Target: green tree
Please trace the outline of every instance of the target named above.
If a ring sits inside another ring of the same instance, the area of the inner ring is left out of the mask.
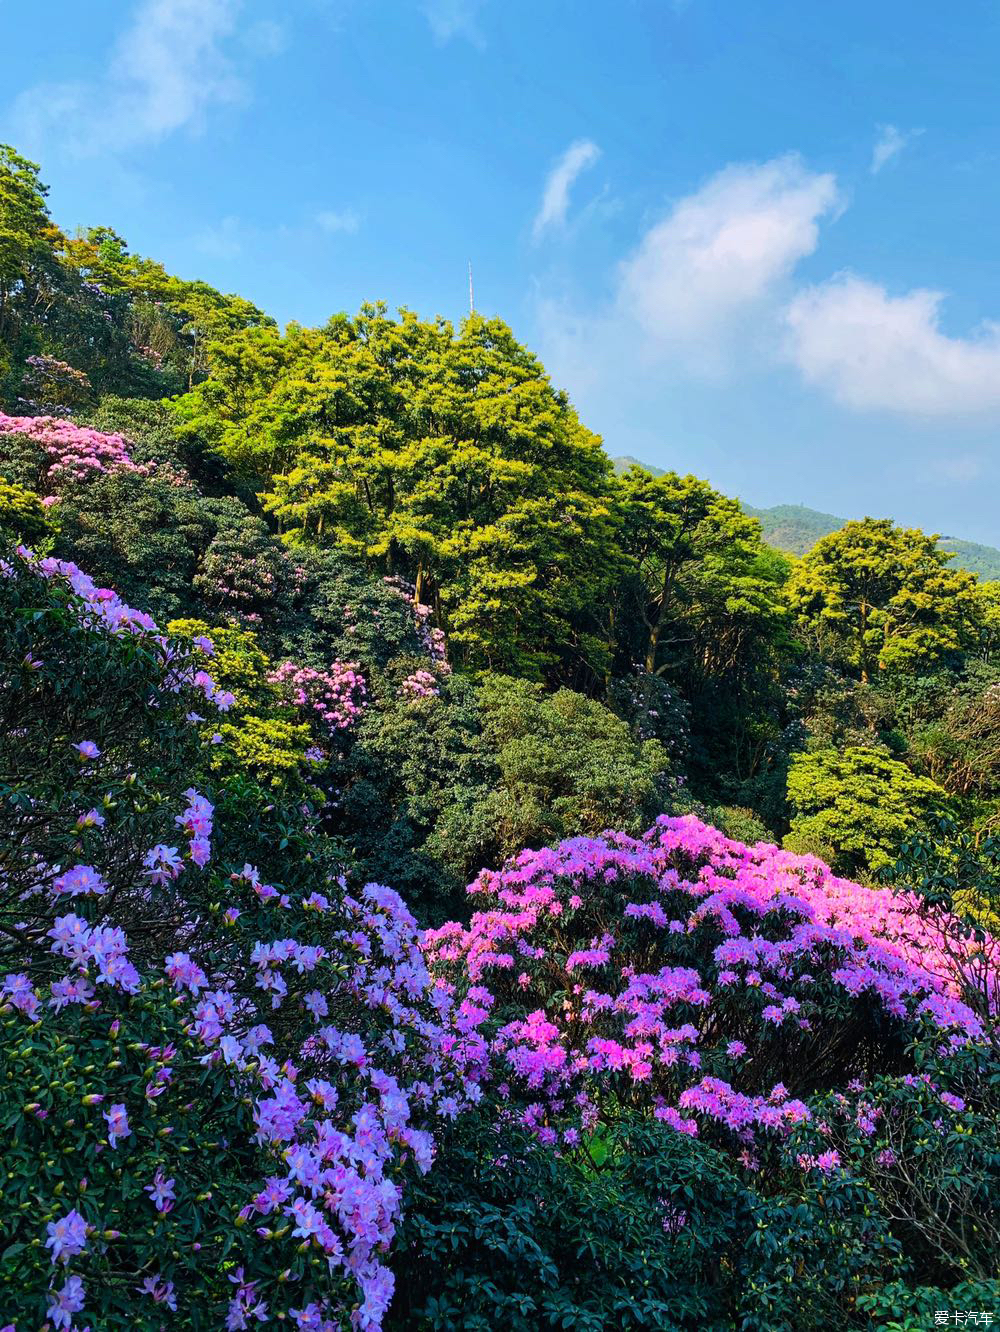
[[[656,477],[635,466],[621,480],[623,522],[621,543],[634,571],[630,589],[635,618],[641,628],[636,644],[647,672],[662,675],[693,652],[702,656],[706,672],[718,674],[736,665],[748,635],[765,624],[770,632],[783,616],[779,593],[788,562],[763,548],[759,522],[744,513],[738,501],[724,496],[699,478],[668,473]]]
[[[670,760],[658,741],[634,739],[628,724],[598,702],[566,688],[548,694],[536,683],[488,674],[477,684],[462,675],[443,681],[439,696],[411,700],[384,678],[379,699],[362,721],[349,763],[341,827],[368,875],[404,887],[412,904],[437,921],[445,911],[462,911],[461,890],[481,866],[498,864],[527,845],[537,847],[574,835],[596,834],[612,825],[638,835],[663,808]]]
[[[636,466],[621,479],[622,549],[628,567],[613,606],[619,669],[642,665],[646,672],[663,676],[681,691],[691,708],[691,775],[703,799],[743,805],[754,802],[746,787],[784,781],[774,764],[782,730],[780,672],[789,645],[782,588],[788,573],[788,559],[762,544],[758,520],[747,516],[738,504],[697,478],[670,473],[654,477]]]
[[[946,793],[934,781],[915,775],[907,765],[871,748],[848,747],[841,753],[831,749],[795,754],[788,771],[788,800],[793,812],[790,831],[783,841],[787,850],[817,854],[829,860],[833,868],[844,874],[871,873],[888,864],[906,837],[913,834],[933,809],[946,799]]]
[[[25,335],[31,321],[43,322],[55,296],[60,274],[58,252],[62,237],[50,218],[46,202],[47,188],[40,182],[38,165],[19,155],[10,145],[0,144],[0,398],[12,398],[20,378],[24,358],[34,348]]]
[[[265,504],[287,536],[356,551],[378,572],[409,579],[417,602],[431,607],[436,624],[447,630],[455,654],[468,666],[566,678],[603,673],[608,665],[607,599],[617,567],[613,471],[598,439],[581,425],[564,395],[554,390],[537,359],[518,344],[504,323],[472,315],[457,335],[445,320],[425,324],[408,310],[392,321],[381,306],[364,306],[355,320],[338,315],[322,330],[291,329],[283,338],[268,330],[250,330],[212,349],[213,376],[177,405],[184,430],[201,432],[231,461],[261,478]]]
[[[964,650],[976,644],[976,578],[965,571],[948,567],[950,555],[938,549],[935,538],[915,529],[898,528],[889,520],[866,519],[851,523],[821,539],[796,567],[788,586],[788,599],[804,636],[821,653],[837,655],[867,683],[876,671],[920,671],[947,654]]]

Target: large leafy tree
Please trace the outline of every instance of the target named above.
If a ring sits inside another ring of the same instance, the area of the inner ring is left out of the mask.
[[[255,328],[212,348],[213,375],[177,406],[186,428],[212,440],[224,455],[261,479],[265,504],[286,534],[302,541],[353,548],[381,572],[410,579],[416,601],[431,607],[438,625],[448,628],[454,652],[467,664],[533,676],[594,674],[607,668],[606,596],[617,570],[615,504],[611,465],[596,437],[581,425],[566,397],[553,388],[537,359],[521,346],[503,322],[471,316],[458,333],[443,319],[428,324],[405,310],[393,321],[382,306],[365,306],[354,320],[339,315],[322,330],[291,329],[285,337]]]
[[[781,727],[778,673],[787,648],[786,612],[781,591],[789,569],[786,558],[763,544],[757,520],[745,514],[737,501],[722,495],[701,479],[669,473],[655,477],[636,466],[621,479],[621,544],[627,567],[614,607],[619,669],[637,666],[680,687],[692,708],[692,757],[699,785],[707,796],[745,803],[744,783],[768,780]]]
[[[62,236],[50,219],[46,202],[46,189],[39,177],[39,167],[8,146],[0,143],[0,398],[11,393],[25,355],[33,348],[25,343],[26,330],[31,321],[43,322],[55,298],[60,279],[58,254]]]
[[[898,528],[890,521],[865,518],[825,537],[798,563],[788,586],[789,602],[806,637],[820,652],[837,656],[867,683],[876,671],[920,671],[949,653],[969,648],[976,640],[977,600],[975,575],[947,566],[952,556],[938,549],[935,538],[918,530]]]
[[[820,854],[842,873],[856,874],[876,871],[890,863],[905,840],[917,833],[928,817],[946,798],[944,790],[931,780],[914,774],[907,765],[873,748],[851,746],[839,753],[832,749],[801,752],[793,758],[788,775],[788,799],[793,811],[791,830],[784,840],[788,850]]]
[[[779,590],[787,566],[763,547],[758,520],[745,514],[738,501],[724,496],[699,478],[668,473],[656,477],[635,466],[622,479],[622,545],[633,571],[631,594],[637,646],[647,673],[665,674],[694,649],[702,655],[706,669],[717,673],[735,667],[749,636],[761,629],[769,633],[782,618]]]

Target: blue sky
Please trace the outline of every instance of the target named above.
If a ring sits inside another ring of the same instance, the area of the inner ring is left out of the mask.
[[[249,296],[280,319],[314,323],[369,298],[460,319],[467,305],[467,261],[472,260],[477,309],[503,316],[542,359],[610,450],[699,475],[755,504],[798,502],[853,518],[868,513],[1000,545],[1000,246],[1000,122],[995,72],[1000,64],[1000,8],[991,2],[738,0],[372,0],[96,0],[89,3],[0,1],[0,44],[10,53],[0,105],[0,135],[42,163],[54,218],[66,228],[106,222],[173,271]]]

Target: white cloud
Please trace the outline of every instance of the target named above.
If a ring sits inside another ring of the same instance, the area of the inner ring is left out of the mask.
[[[360,217],[354,210],[350,209],[342,210],[325,210],[316,214],[315,220],[320,229],[329,233],[343,233],[352,234],[357,232],[360,224]]]
[[[140,0],[109,56],[106,71],[92,83],[39,84],[21,94],[12,107],[11,118],[22,141],[30,144],[57,140],[82,155],[124,150],[160,140],[184,128],[200,126],[211,107],[241,102],[246,96],[246,86],[226,47],[235,35],[242,0]],[[248,45],[259,54],[276,52],[279,43],[277,26],[251,28]]]
[[[611,293],[604,305],[591,305],[539,288],[536,307],[546,363],[575,392],[613,392],[636,401],[669,394],[680,378],[716,379],[738,366],[742,373],[772,365],[782,349],[784,307],[792,293],[791,276],[797,262],[817,248],[821,220],[839,206],[835,177],[809,171],[796,155],[788,155],[762,163],[738,164],[726,167],[648,226],[632,253],[610,273]]]
[[[479,23],[479,17],[485,0],[425,0],[421,7],[437,42],[444,44],[457,37],[463,38],[480,49],[485,46],[485,38]]]
[[[547,178],[540,207],[533,225],[533,235],[537,240],[547,228],[563,224],[568,210],[571,188],[581,173],[595,163],[600,155],[600,148],[590,140],[577,140],[567,148],[550,172]]]
[[[876,174],[892,159],[897,156],[909,142],[924,131],[920,130],[902,131],[893,124],[878,126],[879,132],[873,148],[870,170],[872,174]]]
[[[713,341],[724,336],[731,325],[772,302],[799,260],[813,252],[818,244],[819,220],[837,207],[838,195],[834,176],[810,172],[796,155],[788,155],[760,164],[731,165],[714,176],[699,190],[679,201],[665,218],[646,232],[634,254],[622,264],[618,302],[621,311],[635,320],[657,342],[671,344]]]
[[[921,288],[893,298],[883,286],[850,274],[842,274],[797,295],[787,310],[791,358],[807,381],[830,392],[842,404],[856,409],[881,410],[924,416],[958,416],[1000,410],[1000,323],[984,323],[973,337],[951,337],[942,332],[938,322],[943,294]]]
[[[195,246],[203,253],[213,258],[222,259],[230,259],[238,256],[243,250],[242,228],[240,221],[237,217],[231,215],[222,219],[217,225],[205,227],[194,239]]]

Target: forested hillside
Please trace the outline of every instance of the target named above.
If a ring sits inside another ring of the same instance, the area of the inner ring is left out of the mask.
[[[1000,584],[976,577],[922,532],[871,519],[843,524],[789,556],[760,517],[695,476],[613,465],[609,451],[504,321],[472,314],[460,325],[373,303],[314,328],[278,325],[248,301],[169,274],[105,225],[69,237],[50,218],[38,167],[0,147],[0,803],[0,1115],[6,1135],[0,1218],[0,1323],[12,1329],[516,1329],[923,1329],[940,1309],[996,1309],[1000,1292],[1000,1065],[996,1031],[1000,846]]]
[[[800,505],[781,504],[765,508],[757,508],[743,502],[744,511],[759,521],[764,540],[770,545],[789,554],[804,555],[822,538],[842,528],[847,520]],[[940,536],[938,542],[940,549],[953,555],[955,565],[977,575],[983,582],[1000,579],[1000,549],[950,536]],[[663,474],[662,470],[625,455],[613,459],[616,474],[621,475],[632,466],[640,466],[655,476]]]

